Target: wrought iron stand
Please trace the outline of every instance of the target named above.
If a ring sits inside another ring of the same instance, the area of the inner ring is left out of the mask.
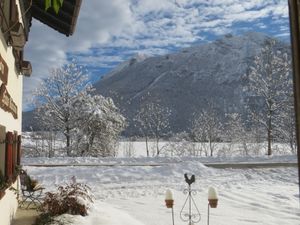
[[[189,178],[187,174],[184,174],[185,180],[188,185],[188,188],[184,189],[183,193],[188,195],[187,196],[187,197],[180,212],[180,219],[185,222],[188,222],[188,225],[193,225],[196,223],[200,222],[201,218],[201,215],[199,210],[195,202],[194,197],[197,193],[196,191],[191,188],[191,186],[195,181],[195,175],[193,175]],[[209,225],[209,219],[210,207],[212,208],[216,208],[218,203],[218,198],[216,190],[212,187],[210,187],[208,193],[208,216],[207,225]],[[174,225],[174,209],[173,211],[174,200],[172,194],[173,193],[169,190],[166,191],[166,196],[165,201],[167,208],[171,208],[172,210],[172,219],[173,225]]]
[[[198,193],[197,192],[191,188],[191,184],[195,182],[195,177],[193,174],[190,178],[186,175],[188,174],[184,174],[185,180],[188,185],[188,188],[183,191],[184,194],[187,194],[187,197],[183,206],[180,212],[180,217],[182,221],[187,222],[188,222],[188,225],[192,225],[199,222],[201,219],[201,215],[193,197],[194,196]],[[193,212],[193,208],[194,210],[196,212]]]

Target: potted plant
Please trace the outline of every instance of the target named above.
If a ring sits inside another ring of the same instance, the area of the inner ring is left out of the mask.
[[[0,199],[2,199],[5,194],[5,190],[7,185],[5,181],[5,179],[3,175],[1,169],[0,171]]]
[[[27,173],[26,176],[26,185],[28,190],[32,190],[38,185],[38,181],[34,179],[32,179]]]
[[[15,168],[15,173],[19,175],[22,169],[22,165],[16,165]]]
[[[31,188],[33,189],[38,185],[38,181],[33,179],[31,179]]]

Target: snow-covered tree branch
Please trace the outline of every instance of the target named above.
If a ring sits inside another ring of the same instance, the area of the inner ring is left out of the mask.
[[[146,146],[147,156],[149,156],[148,139],[149,137],[153,137],[155,138],[156,146],[156,153],[157,157],[159,155],[161,150],[159,146],[159,142],[162,137],[166,135],[169,130],[169,120],[171,115],[171,111],[168,107],[164,107],[157,102],[146,102],[146,103],[142,105],[134,120],[136,124],[136,125],[140,130],[142,134],[146,139]]]
[[[208,102],[208,104],[207,108],[196,114],[194,119],[192,122],[191,136],[193,141],[196,142],[208,142],[209,146],[210,156],[213,156],[217,141],[221,138],[222,129],[222,125],[218,116],[217,111],[214,106],[211,102]],[[207,151],[205,155],[208,155]]]
[[[266,42],[264,47],[259,54],[255,58],[253,67],[250,68],[250,72],[248,76],[249,80],[249,90],[252,97],[252,106],[249,107],[251,114],[251,118],[260,124],[266,131],[267,135],[268,149],[267,154],[271,156],[272,152],[271,144],[274,137],[274,132],[275,126],[280,126],[276,122],[280,116],[280,112],[285,110],[288,102],[289,97],[292,92],[291,75],[291,62],[287,53],[276,49],[276,40],[270,39],[265,41]]]
[[[98,95],[90,95],[93,89],[88,80],[88,75],[84,72],[83,68],[78,65],[74,61],[71,63],[63,66],[63,67],[51,70],[50,76],[43,81],[34,94],[35,98],[35,103],[37,110],[37,118],[44,129],[49,130],[62,132],[65,137],[66,151],[68,156],[75,154],[85,155],[90,154],[95,155],[100,152],[112,150],[111,145],[125,126],[125,119],[119,112],[111,99]],[[101,139],[101,145],[96,151],[94,148],[96,141],[97,139],[97,144]],[[76,152],[72,145],[73,143],[77,144]],[[81,144],[85,142],[85,147]]]

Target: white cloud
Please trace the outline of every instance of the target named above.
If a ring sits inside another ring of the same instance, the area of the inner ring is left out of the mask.
[[[135,1],[132,1],[133,3],[132,7],[133,11],[138,12],[138,14],[145,15],[152,12],[156,13],[159,12],[165,12],[170,11],[168,12],[173,12],[178,6],[176,5],[174,0],[139,0]]]
[[[185,47],[197,41],[207,39],[201,32],[206,32],[217,35],[233,32],[235,23],[253,21],[253,24],[259,24],[263,29],[264,25],[260,20],[266,18],[272,18],[272,23],[282,24],[282,19],[288,18],[288,8],[287,1],[258,0],[162,0],[90,0],[83,1],[74,35],[68,38],[46,26],[38,22],[33,23],[25,53],[25,59],[31,61],[33,66],[33,73],[31,78],[24,80],[24,110],[28,103],[27,99],[31,91],[35,88],[43,77],[47,76],[49,68],[59,66],[67,62],[67,53],[77,55],[80,62],[96,67],[110,67],[112,62],[120,62],[131,53],[140,52],[148,54],[166,54],[169,47]],[[112,53],[112,49],[120,49],[120,55]]]
[[[290,32],[286,32],[284,33],[283,33],[275,35],[275,37],[289,37],[290,36]]]
[[[48,75],[49,68],[58,67],[67,62],[66,52],[87,52],[91,47],[107,43],[113,35],[118,35],[126,27],[130,26],[130,24],[134,23],[129,6],[129,1],[125,0],[102,1],[96,0],[92,1],[82,1],[82,5],[74,36],[68,38],[39,22],[34,21],[29,35],[29,41],[27,44],[25,51],[25,59],[32,61],[33,71],[32,77],[24,80],[24,98],[23,102],[25,111],[28,105],[31,93],[38,85],[42,78]]]

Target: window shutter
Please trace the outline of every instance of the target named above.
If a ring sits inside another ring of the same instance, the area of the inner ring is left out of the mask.
[[[17,155],[18,139],[18,133],[15,131],[13,134],[13,146],[12,163],[13,175],[15,176],[17,175],[16,171],[17,172],[16,170],[17,160]]]
[[[17,165],[19,166],[21,163],[21,135],[18,135],[17,140]]]
[[[5,174],[6,178],[8,181],[12,181],[13,171],[13,133],[11,132],[7,132],[6,137],[6,165]]]
[[[6,133],[6,129],[5,127],[0,125],[0,169],[3,175],[5,175],[5,147]]]

